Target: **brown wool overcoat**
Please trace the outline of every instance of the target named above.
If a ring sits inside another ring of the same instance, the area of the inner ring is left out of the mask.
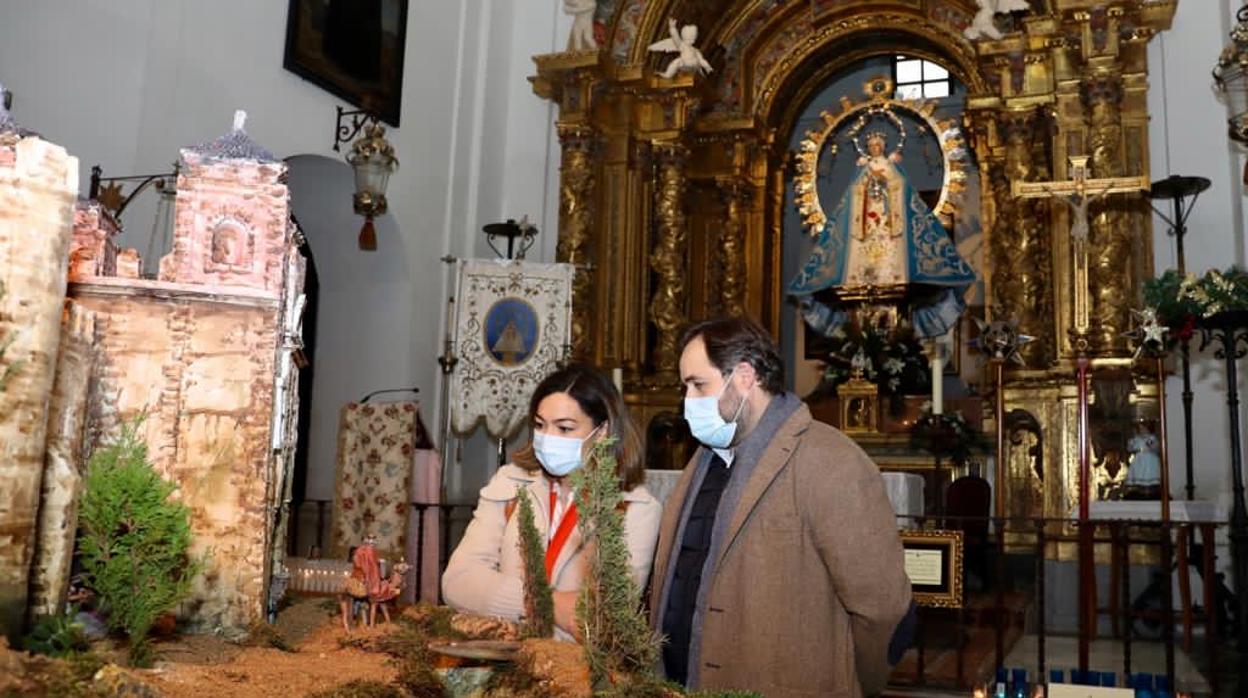
[[[895,518],[877,467],[858,446],[834,427],[814,421],[804,404],[782,424],[755,467],[736,507],[715,570],[703,612],[701,651],[698,657],[698,689],[750,689],[771,698],[808,696],[856,698],[881,691],[889,673],[888,646],[895,629],[908,610],[912,597]],[[700,454],[693,458],[666,503],[657,546],[651,592],[651,625],[659,630],[665,585],[678,543],[674,537]]]

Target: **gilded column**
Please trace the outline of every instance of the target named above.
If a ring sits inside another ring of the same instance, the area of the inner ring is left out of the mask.
[[[686,146],[672,142],[655,142],[653,149],[656,165],[654,202],[656,229],[650,262],[656,281],[650,304],[651,320],[657,331],[653,357],[655,372],[653,383],[660,385],[678,385],[679,336],[688,320],[686,310],[686,254],[687,226],[684,208],[684,197],[687,184],[686,168],[688,153]]]
[[[589,267],[591,253],[589,245],[594,212],[595,172],[593,159],[594,139],[592,129],[582,125],[560,125],[559,134],[562,147],[560,195],[558,261],[578,265],[573,282],[572,339],[572,356],[582,360],[590,355],[590,340],[588,310],[592,302],[592,272]]]
[[[1136,283],[1133,260],[1135,249],[1132,237],[1136,231],[1126,224],[1127,217],[1121,202],[1111,199],[1100,202],[1090,223],[1088,282],[1090,306],[1090,340],[1093,350],[1100,354],[1111,354],[1125,350],[1125,340],[1120,336],[1129,327],[1130,311],[1136,297]],[[1081,86],[1081,97],[1085,106],[1088,123],[1088,146],[1092,176],[1096,178],[1123,176],[1122,129],[1120,109],[1123,93],[1122,77],[1112,70],[1100,70],[1085,78]]]
[[[751,193],[748,185],[737,179],[732,179],[720,183],[719,189],[724,208],[723,226],[718,239],[718,247],[720,271],[720,292],[719,303],[722,314],[740,316],[745,314],[745,294],[746,280],[744,235],[745,231],[745,209]]]
[[[1030,366],[1042,366],[1051,360],[1055,347],[1050,290],[1050,245],[1043,226],[1049,218],[1047,200],[1016,200],[1010,192],[1010,182],[1034,180],[1041,174],[1047,176],[1047,168],[1034,160],[1033,148],[1040,120],[1035,109],[1006,112],[999,117],[998,126],[1004,145],[1004,159],[987,163],[996,211],[991,246],[994,269],[1003,276],[992,283],[994,314],[1002,315],[999,319],[1017,319],[1024,331],[1040,340],[1025,346],[1021,351]]]

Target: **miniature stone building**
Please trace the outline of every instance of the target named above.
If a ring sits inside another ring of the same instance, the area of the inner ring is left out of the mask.
[[[88,403],[89,441],[97,444],[116,433],[122,422],[144,417],[141,429],[157,471],[178,485],[177,496],[191,508],[195,552],[206,555],[205,568],[181,614],[194,628],[242,629],[263,614],[279,528],[294,441],[296,392],[289,388],[298,378],[289,356],[296,349],[304,270],[294,226],[290,222],[285,165],[253,142],[237,123],[233,133],[207,144],[182,150],[176,196],[173,250],[161,260],[159,280],[75,273],[68,296],[96,313],[97,365]],[[90,271],[94,266],[84,263],[75,270]],[[84,232],[81,241],[96,240]]]

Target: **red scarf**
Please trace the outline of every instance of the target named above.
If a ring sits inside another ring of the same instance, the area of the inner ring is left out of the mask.
[[[557,560],[572,531],[576,527],[578,517],[575,502],[571,501],[551,539],[545,554],[545,565],[548,581],[553,582],[553,572]],[[550,516],[548,527],[554,527],[554,515],[558,498],[555,486],[552,484],[550,490],[549,508]]]

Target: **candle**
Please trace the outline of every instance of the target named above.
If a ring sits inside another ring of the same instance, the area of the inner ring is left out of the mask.
[[[447,307],[445,333],[444,337],[445,341],[452,341],[453,337],[454,321],[454,306],[455,302],[454,297],[448,299]]]
[[[938,415],[943,413],[943,366],[944,360],[943,345],[937,344],[934,348],[931,357],[932,413]]]
[[[623,369],[618,367],[612,370],[612,380],[617,390],[622,394],[624,389],[623,382]]]

